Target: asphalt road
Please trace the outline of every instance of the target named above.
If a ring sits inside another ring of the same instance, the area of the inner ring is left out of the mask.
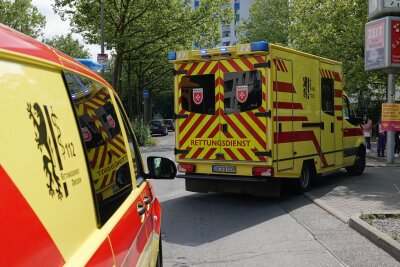
[[[162,230],[164,266],[298,266],[400,266],[400,263],[352,229],[314,204],[303,195],[289,195],[273,199],[265,199],[249,196],[212,193],[205,194],[186,192],[184,188],[184,180],[179,178],[169,181],[152,181],[162,206]],[[147,156],[155,155],[167,157],[173,160],[174,133],[170,132],[167,137],[155,137],[159,143],[156,147],[142,149],[144,161]]]

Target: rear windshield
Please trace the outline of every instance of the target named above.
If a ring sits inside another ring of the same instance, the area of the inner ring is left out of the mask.
[[[212,115],[215,114],[215,74],[208,74],[206,75],[200,75],[186,76],[182,78],[181,84],[182,94],[181,98],[182,102],[182,108],[187,111],[195,113],[208,114]]]

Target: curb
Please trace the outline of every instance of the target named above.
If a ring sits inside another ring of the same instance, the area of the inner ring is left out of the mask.
[[[359,218],[360,214],[351,217],[349,221],[349,226],[358,232],[363,235],[376,245],[381,248],[397,260],[400,261],[400,243],[394,240],[387,235],[383,233]]]
[[[314,203],[318,206],[326,211],[341,221],[346,224],[348,224],[349,218],[349,216],[347,216],[340,212],[334,209],[323,201],[318,198],[310,193],[308,192],[307,192],[303,194],[308,198]]]

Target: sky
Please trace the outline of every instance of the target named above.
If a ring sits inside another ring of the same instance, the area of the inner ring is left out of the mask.
[[[32,4],[37,7],[40,13],[46,17],[46,26],[44,30],[43,30],[45,38],[51,38],[57,35],[64,35],[71,32],[70,26],[68,21],[62,21],[58,15],[54,13],[51,4],[54,2],[51,0],[32,0]],[[78,39],[80,43],[84,45],[91,55],[92,56],[91,60],[96,60],[97,53],[100,53],[100,45],[89,45],[85,44],[83,39],[81,35],[73,33],[73,38]]]

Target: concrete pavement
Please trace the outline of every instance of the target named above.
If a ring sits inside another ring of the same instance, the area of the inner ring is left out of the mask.
[[[324,177],[316,181],[313,188],[305,194],[309,198],[316,204],[330,213],[359,232],[364,235],[395,258],[400,261],[400,243],[371,226],[358,217],[362,214],[400,214],[400,158],[395,158],[396,164],[388,164],[385,158],[378,158],[376,152],[374,143],[372,152],[367,154],[367,166],[363,175],[354,177],[350,177],[344,172],[332,175],[332,177]]]

